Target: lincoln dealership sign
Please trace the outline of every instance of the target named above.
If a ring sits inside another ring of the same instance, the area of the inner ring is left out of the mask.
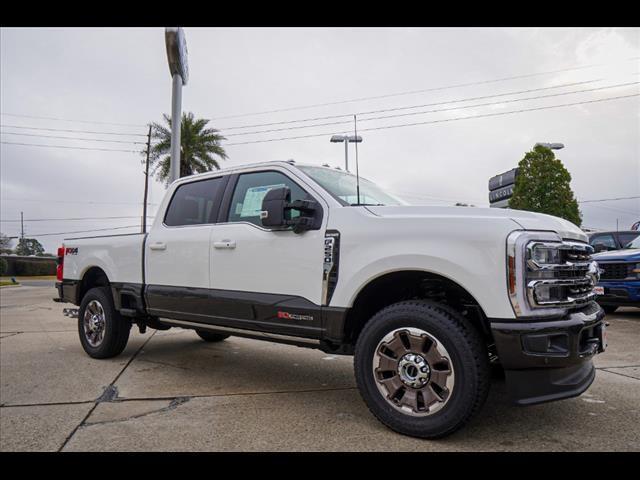
[[[508,208],[508,200],[512,197],[516,179],[519,169],[515,168],[493,177],[489,181],[489,199],[490,207],[497,208]]]

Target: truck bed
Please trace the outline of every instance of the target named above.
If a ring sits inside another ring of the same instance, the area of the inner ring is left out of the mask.
[[[81,280],[88,266],[99,267],[104,271],[111,282],[122,282],[138,284],[142,284],[144,279],[143,267],[145,234],[140,233],[126,234],[71,238],[64,240],[63,245],[65,249],[64,264],[64,278],[71,280]]]

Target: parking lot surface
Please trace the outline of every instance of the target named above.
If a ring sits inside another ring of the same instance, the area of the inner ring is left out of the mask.
[[[393,433],[372,416],[358,394],[353,376],[352,357],[328,355],[320,351],[233,337],[216,345],[204,342],[191,330],[148,331],[142,336],[134,326],[126,351],[112,360],[93,360],[83,352],[78,338],[75,320],[62,316],[62,305],[50,301],[56,294],[52,282],[0,288],[0,451],[128,451],[133,450],[216,451],[640,451],[640,310],[625,307],[609,317],[609,350],[596,358],[597,373],[595,383],[581,397],[530,407],[517,407],[507,403],[504,380],[494,379],[488,400],[479,415],[469,425],[446,439],[431,441],[412,438]]]

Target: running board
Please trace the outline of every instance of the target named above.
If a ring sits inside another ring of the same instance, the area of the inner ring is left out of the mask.
[[[293,345],[310,348],[319,348],[320,344],[320,340],[294,336],[249,330],[193,322],[173,319],[159,319],[159,323],[166,325],[191,329],[205,330],[217,333],[220,333],[249,338]]]

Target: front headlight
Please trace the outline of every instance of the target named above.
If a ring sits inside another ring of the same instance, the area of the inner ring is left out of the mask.
[[[592,300],[595,296],[593,288],[598,279],[598,266],[589,258],[594,248],[584,243],[563,240],[560,236],[552,232],[516,231],[509,235],[507,242],[507,284],[509,297],[515,313],[517,317],[538,316],[560,316],[566,313],[567,309]]]

